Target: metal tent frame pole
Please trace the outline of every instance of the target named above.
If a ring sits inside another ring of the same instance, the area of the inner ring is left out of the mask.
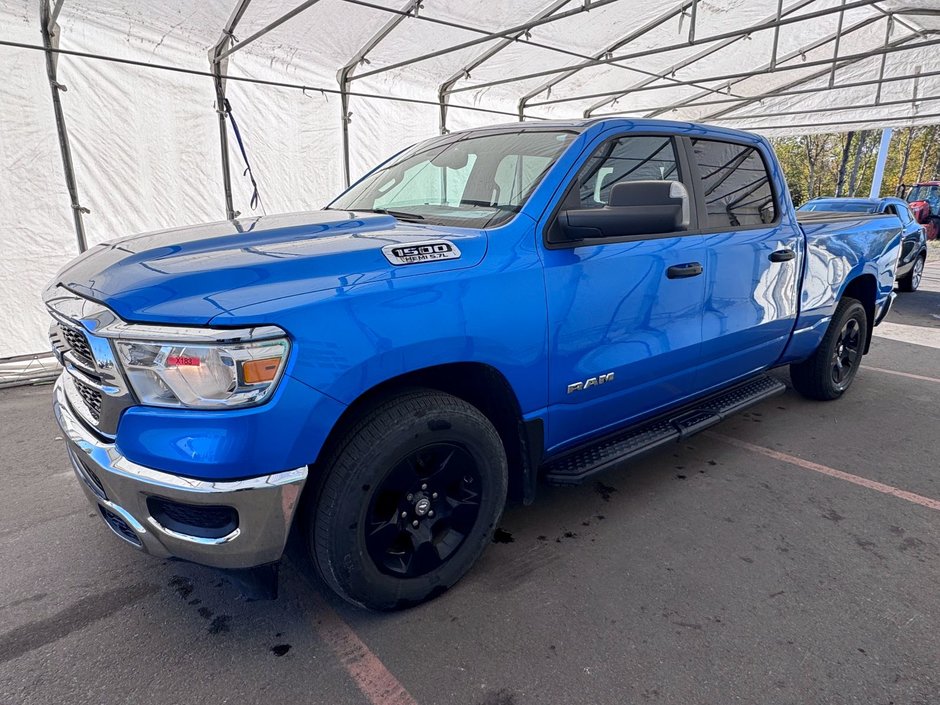
[[[672,74],[717,52],[741,40],[744,36],[734,36],[726,39],[693,55],[671,65],[659,73],[664,77]],[[592,117],[596,110],[606,105],[614,102],[637,90],[644,88],[655,82],[656,78],[649,78],[639,82],[614,97],[608,97],[589,106],[583,113],[585,118]],[[814,0],[800,0],[782,13],[779,18],[776,13],[759,24],[763,24],[769,21],[774,21],[778,22],[784,17],[816,1]],[[779,24],[775,27],[775,31],[779,31]]]
[[[758,101],[768,97],[792,97],[810,94],[815,94],[827,89],[819,86],[790,90],[775,90],[759,96]],[[940,70],[934,71],[883,77],[882,83],[887,83],[912,80],[919,78],[940,76]],[[872,79],[842,83],[831,90],[836,91],[876,85],[878,82],[878,78]],[[741,102],[751,98],[733,97],[722,99],[694,103],[696,107],[707,107]],[[596,113],[593,117],[611,117],[623,115],[625,111],[609,111],[611,112]],[[648,106],[640,108],[632,108],[629,112],[643,113],[659,109],[659,106]],[[735,106],[736,109],[744,106]],[[810,111],[797,111],[797,113]],[[814,79],[804,79],[808,81]]]
[[[214,61],[217,63],[227,58],[232,54],[248,45],[299,14],[318,2],[320,0],[308,0],[281,16],[245,39],[222,50],[215,56]],[[236,25],[241,16],[234,20]],[[250,0],[244,3],[245,7]],[[228,20],[231,24],[232,19]],[[241,10],[243,15],[244,9]]]
[[[880,17],[872,16],[853,25],[846,30],[840,29],[807,45],[802,45],[787,54],[759,67],[754,75],[765,70],[776,71],[783,64],[798,57],[803,57],[806,53],[820,48],[831,42],[838,42],[844,36],[880,21]],[[700,93],[644,114],[644,116],[652,118],[675,109],[695,104],[697,100],[707,95]],[[834,74],[837,69],[855,62],[840,59],[836,50],[832,59],[832,65],[810,78],[802,79],[787,84],[782,88],[789,88],[827,73]],[[729,107],[727,113],[754,102],[755,96],[747,96],[741,100],[741,105]],[[738,83],[747,78],[743,78],[733,82]],[[765,94],[761,94],[758,100],[762,99]],[[800,66],[806,66],[804,61]],[[724,115],[724,110],[719,112]]]
[[[512,44],[528,30],[524,30],[515,35],[507,36],[498,41],[494,46],[486,50],[466,64],[449,78],[440,84],[438,88],[438,99],[440,107],[440,134],[446,134],[448,130],[446,125],[449,93],[459,80],[469,77],[472,71]],[[564,5],[568,4],[569,0],[554,0],[551,4],[530,19],[529,24],[537,22],[552,15]]]
[[[519,120],[523,119],[527,103],[533,98],[561,83],[585,68],[589,67],[595,61],[609,55],[648,33],[676,16],[683,15],[690,6],[694,8],[695,0],[685,0],[678,7],[660,15],[607,48],[561,74],[543,83],[520,98],[518,104]]]
[[[940,100],[940,95],[919,97],[915,99],[907,98],[877,103],[871,102],[837,106],[829,106],[818,108],[770,112],[763,111],[758,114],[729,116],[721,119],[721,124],[732,122],[761,120],[771,117],[792,117],[812,114],[831,113],[874,108],[883,106],[888,107],[902,105],[918,104]]]
[[[701,120],[719,119],[746,106],[770,97],[776,97],[778,90],[782,92],[825,76],[829,72],[829,68],[781,86],[776,89],[751,97],[739,104],[702,116]],[[883,51],[895,51],[913,48],[906,44],[918,35],[910,35],[890,43]],[[859,58],[853,58],[845,57],[837,63],[836,68],[839,69],[870,57],[864,56]],[[884,77],[871,81],[871,85],[881,86],[884,82]],[[934,40],[926,43],[930,45],[937,45],[940,40]],[[921,42],[914,46],[919,46],[926,44]],[[926,34],[934,34],[933,30]]]
[[[47,76],[50,87],[58,139],[67,189],[69,196],[79,253],[87,250],[87,242],[83,220],[83,214],[91,212],[80,204],[64,113],[59,93],[68,89],[57,81],[58,47],[60,32],[57,19],[64,0],[57,0],[54,9],[50,7],[49,0],[40,0],[40,21]]]
[[[535,27],[560,20],[593,10],[620,0],[585,0],[581,5],[564,12],[560,12],[534,21],[530,21],[507,29],[495,32],[485,33],[476,39],[471,40],[402,61],[394,63],[360,74],[356,78],[364,78],[381,73],[408,66],[478,45],[487,42],[511,36],[523,35]],[[363,2],[352,3],[387,11],[387,8]],[[460,28],[472,31],[482,31],[465,27]],[[447,23],[452,26],[461,26]],[[551,49],[553,47],[542,47]],[[350,2],[353,0],[344,0]]]
[[[608,57],[592,61],[584,67],[607,65],[642,57],[646,57],[733,38],[739,38],[764,30],[771,30],[775,27],[810,21],[846,10],[871,6],[871,0],[855,0],[844,5],[808,12],[795,17],[785,17],[778,22],[774,20],[744,28],[706,37],[697,37],[691,42],[681,42],[652,48],[640,51]],[[560,74],[571,69],[569,67],[559,67],[531,73],[512,76],[502,79],[454,89],[452,92],[475,90],[504,84]],[[404,63],[409,64],[433,57],[429,54],[414,58]]]
[[[349,110],[349,88],[353,73],[361,63],[367,63],[367,55],[377,47],[398,25],[416,11],[420,5],[421,0],[409,0],[399,13],[389,20],[354,54],[353,58],[338,71],[337,75],[340,91],[342,130],[342,150],[344,183],[347,189],[350,185],[350,156],[349,125],[352,114]]]
[[[467,64],[444,84],[444,91],[439,86],[438,97],[438,103],[444,103],[443,111],[446,130],[446,114],[450,94],[454,92],[453,87],[459,80],[469,78],[470,71],[487,61],[503,49],[515,42],[522,42],[527,45],[580,60],[582,64],[610,54],[611,50],[606,51],[590,56],[574,51],[532,40],[529,31],[525,30],[512,37],[506,37],[495,46]],[[530,28],[570,16],[578,13],[564,14],[551,14],[546,10],[541,13],[527,23]],[[669,77],[663,77],[659,74],[636,66],[612,63],[611,66],[642,74],[657,79],[663,78],[668,81],[676,80]],[[490,32],[467,26],[460,28],[490,36]],[[453,24],[421,15],[420,19],[448,25]],[[670,12],[666,18],[679,14],[685,14],[685,10],[681,8]],[[653,27],[629,35],[634,39]],[[520,121],[524,119],[524,114],[517,109],[517,114]],[[628,39],[617,43],[618,47],[628,44]],[[696,84],[694,86],[708,91],[706,87]],[[684,0],[693,3],[697,0]],[[567,3],[557,3],[563,5]]]
[[[784,130],[791,134],[794,129],[811,131],[816,128],[829,127],[837,127],[847,129],[856,129],[844,127],[849,125],[862,126],[870,126],[858,129],[879,129],[888,124],[902,122],[898,127],[935,124],[940,116],[940,112],[922,114],[888,117],[866,118],[820,122],[800,123],[787,122],[783,124],[752,127],[752,131],[761,132],[772,130]]]
[[[229,18],[217,43],[209,52],[209,62],[216,94],[216,108],[219,130],[222,172],[226,218],[232,221],[239,214],[234,211],[231,179],[225,104],[225,78],[228,62],[227,57],[234,42],[234,31],[252,0],[239,0]]]
[[[703,82],[731,82],[737,79],[743,79],[761,75],[781,73],[820,66],[827,66],[827,70],[834,60],[830,57],[824,59],[804,62],[798,65],[786,66],[779,65],[773,70],[765,70],[759,73],[751,72],[740,72],[708,77],[698,77],[692,80],[676,82],[672,85],[692,85]],[[842,60],[853,62],[868,58],[910,50],[932,47],[940,43],[936,39],[915,44],[903,45],[892,44],[889,48],[882,47],[855,54],[842,56]],[[533,107],[537,106],[576,101],[594,97],[601,97],[611,95],[619,91],[606,92],[531,103]],[[633,92],[660,90],[666,86],[646,86]],[[743,100],[752,100],[749,97]]]

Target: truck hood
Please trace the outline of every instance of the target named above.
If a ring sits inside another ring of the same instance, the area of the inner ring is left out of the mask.
[[[326,210],[225,221],[148,233],[112,241],[93,248],[61,270],[54,281],[77,294],[102,302],[126,320],[157,323],[204,324],[216,316],[245,306],[328,289],[341,290],[362,283],[472,267],[484,257],[487,240],[483,230],[403,223],[385,214]],[[460,254],[452,258],[393,265],[381,248],[439,240],[448,240]]]

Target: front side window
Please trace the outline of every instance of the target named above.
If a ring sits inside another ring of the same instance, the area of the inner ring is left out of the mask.
[[[387,212],[402,220],[441,225],[454,225],[477,228],[494,227],[507,221],[517,213],[547,171],[577,136],[572,131],[527,130],[445,140],[438,139],[416,146],[354,186],[329,205],[330,209]]]
[[[647,180],[668,181],[679,181],[678,167],[672,138],[661,136],[627,136],[606,143],[587,161],[578,174],[577,180],[580,208],[602,208],[609,202],[611,188],[619,182]]]
[[[776,211],[770,179],[764,160],[755,146],[693,138],[692,143],[695,161],[702,182],[706,212],[706,229],[759,225],[772,223],[776,218]]]

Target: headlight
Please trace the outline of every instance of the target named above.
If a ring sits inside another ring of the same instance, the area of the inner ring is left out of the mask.
[[[259,404],[274,390],[282,374],[289,350],[289,342],[283,338],[248,342],[204,343],[186,343],[116,340],[116,346],[129,381],[141,402],[148,405],[212,409]]]

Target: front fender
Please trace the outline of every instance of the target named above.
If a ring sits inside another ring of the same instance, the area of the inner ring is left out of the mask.
[[[374,387],[394,377],[433,366],[460,362],[481,363],[497,369],[513,388],[523,414],[545,408],[547,388],[547,337],[544,279],[535,248],[534,223],[522,214],[505,226],[487,232],[491,243],[482,262],[472,268],[364,283],[340,289],[317,292],[294,305],[282,300],[276,309],[269,303],[249,306],[213,320],[221,326],[259,319],[274,323],[290,333],[293,343],[292,376],[343,404],[349,404]]]

